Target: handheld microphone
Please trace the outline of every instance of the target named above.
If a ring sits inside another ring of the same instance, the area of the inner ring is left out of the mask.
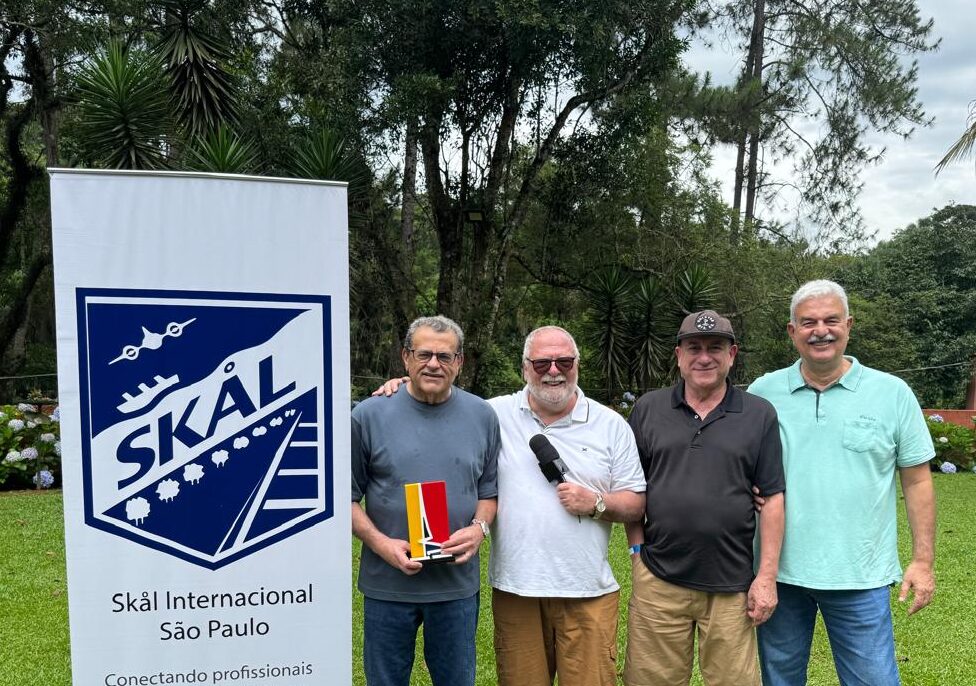
[[[541,434],[537,434],[530,439],[529,446],[535,454],[538,461],[540,470],[549,482],[564,483],[565,479],[564,475],[568,473],[568,469],[560,457],[558,452],[545,436]]]

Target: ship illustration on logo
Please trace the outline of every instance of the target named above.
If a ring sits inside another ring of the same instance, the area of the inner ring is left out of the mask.
[[[85,516],[89,525],[214,570],[296,533],[334,515],[332,428],[330,300],[323,296],[77,289]]]

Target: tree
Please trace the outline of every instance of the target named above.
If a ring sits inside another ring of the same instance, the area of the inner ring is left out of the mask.
[[[424,194],[424,206],[437,239],[438,267],[436,309],[457,319],[470,335],[465,369],[475,388],[480,387],[479,359],[494,337],[511,261],[546,168],[562,145],[587,132],[587,121],[614,100],[632,92],[647,91],[673,67],[682,45],[673,32],[687,7],[684,1],[648,0],[575,6],[545,1],[524,6],[498,0],[438,0],[432,3],[373,1],[358,3],[352,20],[317,10],[315,4],[297,5],[322,34],[314,45],[288,40],[298,50],[329,45],[340,60],[347,50],[366,50],[374,59],[345,58],[368,66],[361,87],[375,105],[362,112],[367,123],[411,140],[416,136]],[[411,210],[410,173],[403,174],[407,211]],[[397,151],[409,173],[412,156]]]
[[[925,407],[961,407],[976,351],[976,205],[950,205],[903,229],[842,271],[840,276],[851,292],[874,305],[885,304],[883,312],[875,315],[875,326],[886,322],[889,340],[908,339],[909,351],[903,343],[893,356],[886,350],[890,364],[917,370],[907,377]]]
[[[741,75],[731,95],[724,98],[728,119],[712,133],[737,147],[731,238],[737,239],[741,220],[748,226],[756,220],[755,205],[760,194],[770,195],[776,186],[765,177],[762,158],[793,159],[798,191],[812,219],[820,225],[856,239],[863,238],[863,223],[854,202],[860,189],[859,173],[864,166],[878,161],[885,151],[870,147],[864,139],[868,130],[909,136],[915,127],[929,123],[916,94],[917,65],[904,57],[934,49],[938,43],[931,40],[932,20],[922,21],[916,0],[883,0],[867,3],[856,0],[830,0],[823,2],[772,0],[736,0],[726,3],[717,14],[717,23],[739,38],[745,55]],[[808,121],[816,121],[820,131],[812,131]]]

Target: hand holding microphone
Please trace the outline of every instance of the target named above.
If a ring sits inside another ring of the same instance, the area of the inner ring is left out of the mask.
[[[565,476],[569,471],[565,464],[561,459],[558,452],[545,435],[537,434],[530,439],[529,446],[535,454],[541,471],[548,481],[558,484],[556,490],[561,504],[568,513],[577,515],[580,521],[583,514],[590,515],[594,510],[594,504],[597,494],[581,486],[566,481]]]
[[[564,475],[568,473],[568,469],[560,457],[558,452],[544,435],[538,434],[530,438],[529,445],[535,454],[541,471],[549,482],[565,483]]]

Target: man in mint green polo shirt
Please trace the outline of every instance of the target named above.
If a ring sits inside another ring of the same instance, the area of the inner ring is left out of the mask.
[[[779,604],[771,619],[757,629],[764,686],[801,686],[805,684],[815,617],[819,609],[828,633],[838,677],[842,685],[889,686],[900,684],[894,652],[889,586],[901,580],[900,602],[912,595],[909,615],[928,605],[934,592],[935,497],[928,463],[935,451],[919,405],[911,389],[897,377],[866,367],[844,353],[853,322],[843,288],[832,281],[820,280],[805,284],[793,295],[788,332],[801,358],[795,364],[757,379],[747,390],[772,402],[778,414],[787,487],[785,529],[777,582]],[[902,577],[897,551],[896,472],[902,484],[913,543],[913,556]]]

